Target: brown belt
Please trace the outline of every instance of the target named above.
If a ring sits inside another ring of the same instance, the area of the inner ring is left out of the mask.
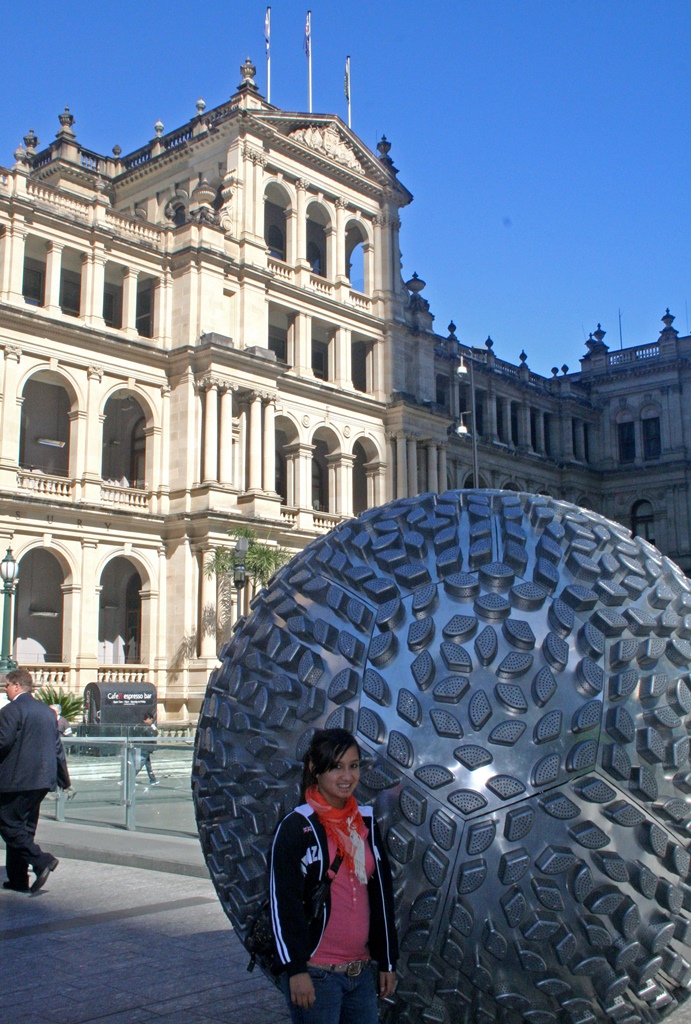
[[[329,973],[341,973],[345,974],[349,977],[358,977],[362,971],[371,961],[367,960],[357,960],[341,964],[324,964],[308,961],[308,965],[318,969],[323,970]]]

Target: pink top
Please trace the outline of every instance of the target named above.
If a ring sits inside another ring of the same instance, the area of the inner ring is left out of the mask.
[[[314,964],[339,964],[357,960],[368,960],[370,956],[367,946],[369,931],[369,904],[367,887],[359,882],[354,873],[350,872],[343,861],[331,885],[331,910],[328,922],[317,950],[310,959]],[[365,866],[367,879],[373,874],[375,866],[374,858],[369,843],[365,840]],[[335,843],[328,837],[329,863],[333,861],[337,851]]]

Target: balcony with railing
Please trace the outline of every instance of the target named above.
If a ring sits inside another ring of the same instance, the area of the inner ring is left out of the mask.
[[[60,476],[49,475],[39,470],[32,470],[20,469],[17,474],[17,487],[20,492],[28,493],[34,496],[70,501],[73,499],[74,489],[74,482],[70,479]]]

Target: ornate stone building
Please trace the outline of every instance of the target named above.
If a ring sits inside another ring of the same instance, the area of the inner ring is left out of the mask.
[[[89,681],[149,681],[158,687],[160,720],[185,721],[197,712],[216,652],[237,612],[237,599],[204,574],[203,566],[234,526],[250,524],[264,542],[296,550],[341,519],[398,496],[468,484],[471,469],[470,391],[456,371],[472,359],[476,436],[481,484],[562,494],[633,526],[690,569],[688,476],[691,427],[683,404],[691,338],[679,338],[668,316],[658,343],[609,354],[600,329],[592,336],[579,373],[544,378],[494,357],[489,339],[484,350],[466,349],[454,336],[439,337],[416,274],[404,285],[400,267],[399,213],[413,198],[399,181],[384,138],[376,158],[336,116],[284,113],[261,98],[248,60],[232,99],[209,112],[201,99],[191,121],[168,134],[158,122],[153,140],[129,155],[101,156],[78,143],[70,110],[60,115],[58,136],[44,150],[30,131],[10,168],[0,168],[0,347],[3,357],[0,415],[0,545],[11,544],[20,572],[13,616],[16,658],[44,680],[80,693]]]

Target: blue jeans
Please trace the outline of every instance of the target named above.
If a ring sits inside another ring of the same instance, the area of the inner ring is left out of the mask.
[[[288,1003],[292,1024],[377,1024],[379,1019],[377,990],[378,974],[375,963],[355,977],[329,972],[310,966],[308,970],[315,989],[315,1004],[307,1010],[294,1006],[290,1000],[289,979],[284,973],[280,980],[282,989]]]

